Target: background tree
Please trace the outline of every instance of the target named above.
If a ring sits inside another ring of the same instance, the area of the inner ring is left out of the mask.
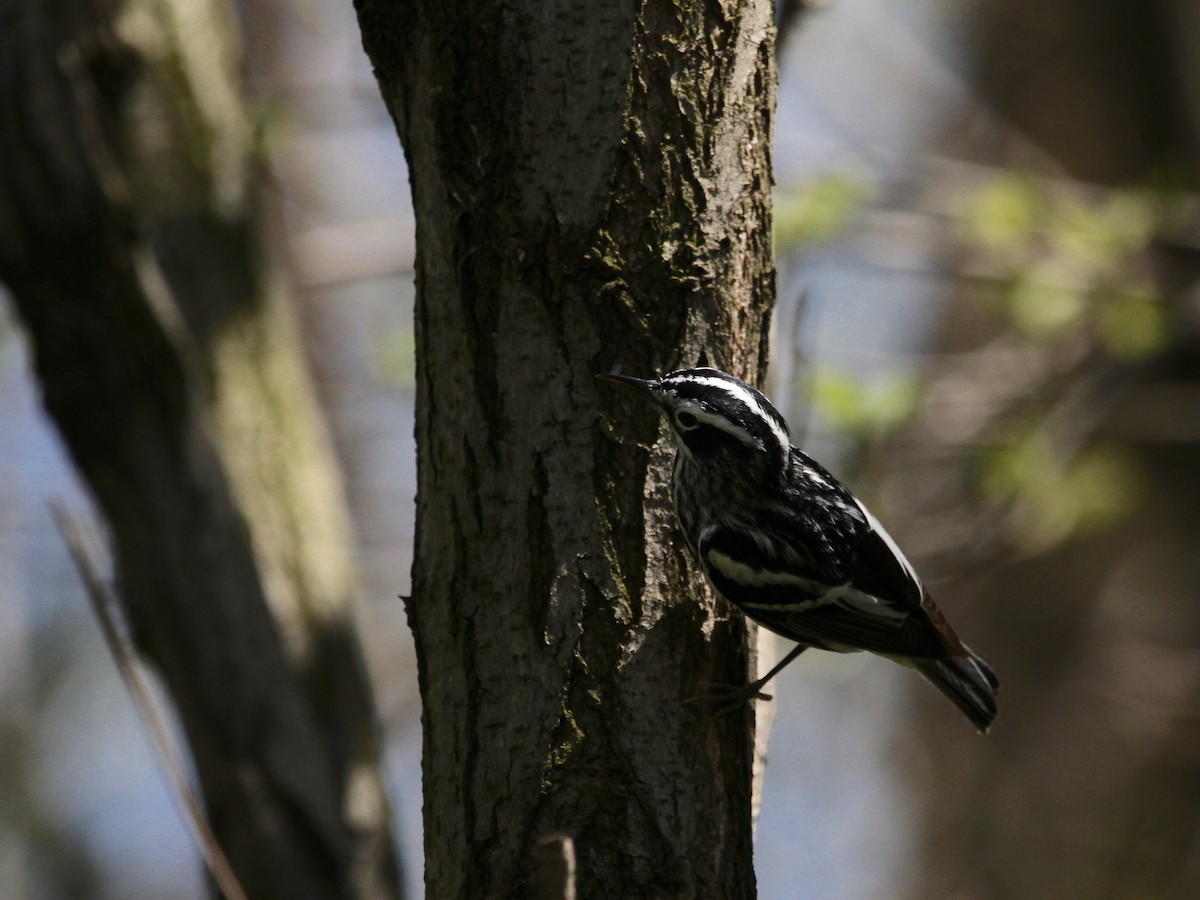
[[[0,14],[0,269],[33,342],[45,402],[109,526],[123,611],[137,649],[162,677],[183,723],[214,832],[245,891],[254,897],[394,897],[399,891],[367,686],[348,610],[354,587],[338,476],[303,364],[286,286],[264,240],[250,121],[243,106],[231,10],[223,3],[6,3]]]
[[[423,709],[426,886],[433,897],[523,896],[538,838],[562,831],[576,843],[580,897],[753,897],[750,790],[752,765],[750,712],[717,719],[707,706],[680,703],[710,682],[744,678],[746,637],[741,619],[714,605],[673,544],[667,456],[654,415],[598,390],[593,375],[616,368],[648,374],[694,364],[704,351],[715,365],[761,379],[773,283],[769,224],[774,76],[771,12],[768,3],[600,5],[388,3],[357,2],[365,43],[409,160],[417,228],[417,536],[413,591],[406,605],[416,644]]]

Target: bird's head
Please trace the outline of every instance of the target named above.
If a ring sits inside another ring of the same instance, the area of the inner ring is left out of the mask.
[[[653,402],[667,419],[679,450],[686,458],[700,465],[716,459],[758,460],[774,468],[786,465],[791,446],[788,427],[784,419],[761,392],[738,378],[713,368],[693,368],[674,372],[656,380],[645,380],[624,375],[606,374],[596,377],[622,386]]]

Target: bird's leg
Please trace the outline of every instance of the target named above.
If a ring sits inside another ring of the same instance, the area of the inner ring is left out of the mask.
[[[749,698],[772,699],[770,695],[761,694],[761,689],[810,646],[806,644],[798,644],[764,676],[746,685],[746,689]]]
[[[690,703],[702,701],[719,701],[723,707],[722,712],[728,712],[738,709],[743,703],[753,700],[773,700],[773,695],[762,693],[762,688],[771,681],[774,677],[808,648],[808,644],[798,644],[764,676],[744,685],[727,685],[713,684],[705,694],[690,699],[684,702]]]

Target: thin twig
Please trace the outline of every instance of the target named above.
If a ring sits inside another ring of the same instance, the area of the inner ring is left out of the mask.
[[[110,588],[104,581],[89,554],[80,524],[61,501],[50,501],[51,512],[79,573],[107,646],[139,714],[151,737],[182,818],[197,849],[222,894],[229,900],[249,900],[208,822],[206,814],[186,772],[184,761],[176,747],[161,713],[154,701],[134,650],[118,625],[115,612],[120,608]]]

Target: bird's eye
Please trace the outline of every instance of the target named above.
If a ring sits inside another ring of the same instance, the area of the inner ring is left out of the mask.
[[[690,430],[694,428],[698,425],[698,421],[694,414],[684,411],[679,411],[675,417],[676,421],[680,428],[686,430]]]

